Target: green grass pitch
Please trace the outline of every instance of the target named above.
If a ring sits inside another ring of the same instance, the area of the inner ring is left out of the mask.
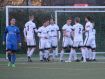
[[[39,57],[34,57],[32,63],[28,63],[27,60],[27,59],[25,56],[24,58],[18,57],[16,62],[16,66],[15,68],[9,67],[7,67],[7,61],[2,59],[0,59],[0,79],[105,79],[105,62],[103,59],[102,61],[98,60],[97,62],[90,62],[84,63],[80,62],[64,63],[66,62],[62,63],[57,61],[55,62],[49,62],[45,63],[44,61],[44,63],[39,61],[38,58]]]

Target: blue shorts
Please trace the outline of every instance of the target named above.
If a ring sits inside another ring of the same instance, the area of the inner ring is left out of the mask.
[[[18,47],[18,44],[13,42],[6,42],[6,50],[9,51],[7,50],[13,51],[17,51]]]

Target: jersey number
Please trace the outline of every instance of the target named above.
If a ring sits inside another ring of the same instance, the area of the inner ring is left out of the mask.
[[[82,29],[80,27],[79,29],[79,34],[83,33],[82,32]]]

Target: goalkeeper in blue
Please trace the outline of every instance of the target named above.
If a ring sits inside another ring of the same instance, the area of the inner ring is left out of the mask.
[[[10,25],[5,28],[5,30],[3,38],[3,44],[6,44],[6,50],[8,53],[8,61],[9,59],[8,66],[10,66],[15,67],[16,55],[16,53],[18,49],[18,43],[21,47],[20,31],[19,28],[15,25],[16,23],[16,21],[13,17],[10,21]]]

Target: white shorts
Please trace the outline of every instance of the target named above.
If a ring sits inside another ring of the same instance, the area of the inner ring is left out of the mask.
[[[62,46],[64,47],[66,47],[70,46],[70,48],[73,44],[73,42],[71,38],[67,37],[63,37],[63,41]]]
[[[84,42],[84,46],[90,46],[92,48],[96,48],[96,42],[94,38],[90,37],[91,38],[86,37]]]
[[[52,48],[56,48],[58,44],[57,39],[57,37],[50,37],[49,42],[50,40],[50,44]]]
[[[73,41],[73,47],[83,47],[84,45],[83,46],[83,41]]]
[[[92,39],[91,47],[92,49],[96,48],[96,43],[95,38],[93,41]]]
[[[40,39],[39,44],[39,49],[47,49],[51,48],[49,39]]]
[[[36,46],[36,44],[35,39],[29,39],[27,38],[26,42],[27,40],[27,46],[33,46],[31,47]]]

